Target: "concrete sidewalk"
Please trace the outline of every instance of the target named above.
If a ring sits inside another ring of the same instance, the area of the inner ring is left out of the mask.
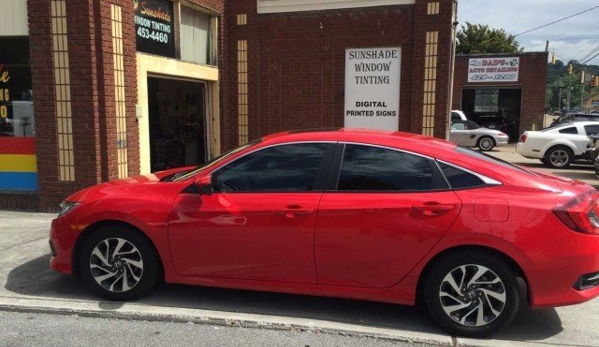
[[[195,287],[175,285],[160,285],[146,297],[135,302],[127,303],[101,301],[89,294],[78,279],[53,272],[48,266],[50,258],[47,240],[49,224],[54,215],[29,213],[0,212],[0,310],[72,314],[96,317],[110,317],[156,321],[189,322],[274,329],[298,329],[318,332],[380,337],[387,339],[445,345],[494,346],[599,346],[599,300],[576,306],[554,309],[532,310],[523,308],[514,323],[490,340],[456,339],[440,331],[424,311],[418,308],[358,301],[255,292]]]

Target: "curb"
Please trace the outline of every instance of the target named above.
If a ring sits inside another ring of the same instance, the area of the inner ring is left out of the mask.
[[[39,313],[63,315],[74,315],[86,317],[162,322],[202,324],[219,326],[294,331],[308,331],[318,333],[335,334],[347,336],[355,336],[419,344],[425,344],[437,346],[457,346],[456,339],[449,336],[436,334],[403,330],[372,327],[322,320],[291,317],[229,312],[172,307],[150,306],[128,303],[77,301],[0,297],[0,310],[4,311],[26,313]]]

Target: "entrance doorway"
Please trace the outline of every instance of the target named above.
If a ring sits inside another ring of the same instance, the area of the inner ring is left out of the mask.
[[[151,167],[152,172],[173,168],[198,165],[205,162],[207,156],[206,133],[206,84],[202,82],[196,82],[163,78],[164,77],[148,77],[148,100]]]
[[[491,87],[481,88],[471,87],[473,88],[464,88],[462,92],[462,111],[464,111],[468,118],[474,121],[484,127],[502,131],[509,136],[512,143],[518,140],[519,133],[522,99],[522,87],[502,88]]]

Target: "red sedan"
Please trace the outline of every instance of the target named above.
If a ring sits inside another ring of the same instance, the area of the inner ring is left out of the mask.
[[[334,131],[294,132],[272,135],[234,150],[196,169],[186,168],[102,184],[74,194],[64,201],[59,217],[53,221],[50,240],[53,256],[50,266],[60,272],[81,275],[93,292],[113,300],[135,299],[149,291],[159,279],[174,283],[349,298],[413,305],[418,301],[425,303],[433,318],[450,333],[473,336],[487,334],[512,321],[521,301],[526,300],[534,308],[580,303],[599,296],[599,195],[590,185],[528,171],[444,141],[412,134],[343,129]],[[518,289],[518,277],[526,283],[527,296]]]

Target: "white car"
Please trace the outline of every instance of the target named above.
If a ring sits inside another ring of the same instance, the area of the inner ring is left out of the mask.
[[[521,136],[516,148],[518,153],[527,158],[539,159],[547,166],[558,168],[564,168],[569,166],[574,159],[588,159],[588,135],[599,134],[599,122],[588,121],[573,123],[563,124],[538,131],[527,131]]]
[[[496,146],[504,146],[508,144],[509,136],[503,132],[482,127],[472,121],[460,121],[452,123],[450,133],[450,141],[451,141],[461,146],[468,147],[477,147],[482,151],[490,151]]]

